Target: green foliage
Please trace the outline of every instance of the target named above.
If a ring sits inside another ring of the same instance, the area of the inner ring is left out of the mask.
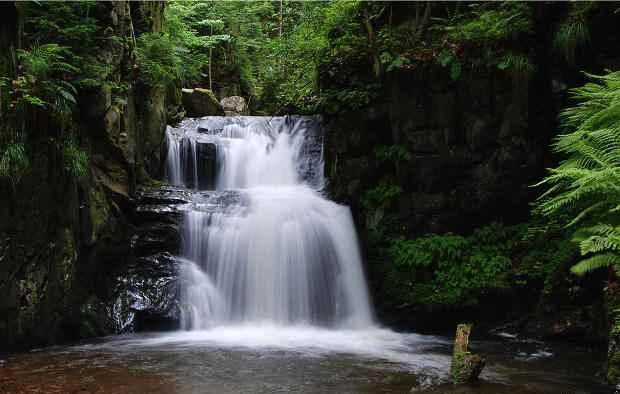
[[[64,169],[75,177],[82,177],[88,175],[88,156],[86,152],[78,146],[75,140],[71,139],[64,142],[61,147],[63,156]]]
[[[41,44],[35,43],[31,48],[16,50],[14,57],[13,76],[3,78],[0,82],[4,97],[8,99],[8,106],[3,99],[5,105],[1,108],[5,121],[3,125],[5,134],[3,154],[0,163],[0,177],[7,179],[15,186],[26,171],[30,163],[23,142],[27,133],[23,130],[26,117],[31,116],[31,109],[36,108],[49,111],[62,124],[69,119],[77,103],[76,99],[77,91],[73,85],[64,79],[78,70],[64,59],[70,54],[67,48],[54,44]]]
[[[64,60],[68,53],[67,48],[54,44],[34,45],[28,50],[17,50],[17,57],[21,67],[17,78],[14,82],[13,91],[13,106],[19,109],[29,105],[49,109],[59,115],[65,115],[71,112],[76,103],[77,92],[74,86],[63,79],[68,75],[78,70]]]
[[[539,198],[538,209],[547,216],[555,216],[562,213],[568,213],[572,218],[568,226],[580,226],[576,233],[576,241],[580,243],[581,254],[588,257],[573,268],[573,273],[582,274],[598,268],[611,267],[618,270],[620,266],[620,256],[618,252],[620,199],[620,126],[620,72],[613,72],[603,76],[590,76],[593,81],[571,91],[577,104],[564,110],[561,117],[562,125],[567,132],[559,136],[554,144],[555,151],[564,155],[565,159],[558,167],[550,169],[550,174],[538,185],[545,185],[550,189]]]
[[[454,41],[461,42],[473,43],[481,45],[509,39],[523,33],[528,33],[532,31],[533,27],[532,23],[533,19],[531,15],[532,9],[528,3],[522,2],[505,1],[503,2],[496,2],[474,3],[469,5],[468,12],[464,12],[461,17],[453,18],[453,23],[442,26],[443,30],[447,33],[448,38]]]
[[[575,53],[578,48],[588,43],[590,39],[590,35],[587,20],[587,16],[593,7],[593,3],[589,2],[576,2],[571,4],[571,9],[564,21],[559,26],[553,37],[553,48],[564,57],[565,61],[571,64],[574,63]]]
[[[534,67],[527,56],[521,54],[509,53],[500,58],[500,60],[497,66],[500,70],[507,70],[512,71],[518,74],[527,74],[533,71]]]
[[[265,81],[264,95],[261,99],[276,110],[280,107],[289,106],[299,108],[304,112],[313,112],[325,103],[334,99],[339,102],[350,102],[354,105],[368,104],[369,92],[363,89],[357,89],[326,91],[324,97],[318,89],[318,69],[321,61],[327,56],[338,56],[334,51],[347,51],[351,49],[351,41],[359,40],[360,36],[350,34],[349,25],[358,3],[349,1],[325,3],[297,3],[303,10],[298,24],[289,32],[271,40],[264,50],[264,68],[261,76]],[[338,26],[345,32],[338,40],[339,46],[330,48],[328,38],[329,32]]]
[[[500,291],[506,288],[550,289],[553,284],[553,275],[557,270],[573,261],[576,249],[563,235],[560,227],[553,224],[546,224],[534,235],[531,230],[537,225],[532,223],[510,226],[496,223],[476,229],[470,236],[454,234],[431,234],[411,239],[400,237],[386,239],[389,245],[385,254],[379,259],[374,255],[374,270],[381,269],[386,279],[385,297],[395,304],[454,305],[470,305],[478,303],[480,298],[492,291]]]
[[[0,159],[0,177],[9,179],[13,186],[16,185],[29,167],[29,160],[23,145],[19,143],[10,143],[4,150]]]
[[[73,81],[77,87],[88,86],[98,86],[109,79],[112,70],[104,65],[97,56],[97,48],[101,45],[102,29],[98,23],[96,16],[100,5],[95,1],[82,1],[71,2],[29,2],[22,5],[25,23],[24,28],[28,42],[32,45],[39,43],[43,45],[50,44],[63,48],[63,57],[71,69],[67,76],[67,80]],[[113,39],[116,37],[109,37],[105,39]]]
[[[399,54],[394,56],[388,52],[381,52],[380,59],[384,69],[388,72],[399,69],[404,68],[410,64],[411,62],[409,59]]]
[[[200,65],[192,55],[189,50],[173,40],[170,35],[157,33],[147,33],[141,35],[137,41],[136,56],[138,64],[140,68],[140,76],[143,81],[152,86],[165,85],[171,85],[177,82],[196,77],[199,72]]]
[[[362,204],[366,207],[380,207],[384,206],[400,195],[402,190],[401,190],[400,186],[384,182],[371,189],[366,191],[362,197]]]
[[[375,149],[375,157],[381,161],[394,162],[405,162],[410,160],[411,156],[407,149],[402,145],[391,145],[389,146],[380,146]]]
[[[426,304],[440,304],[477,303],[479,295],[490,289],[506,287],[511,263],[509,256],[513,240],[504,227],[499,225],[492,225],[480,229],[469,238],[458,235],[431,235],[409,240],[400,238],[393,241],[390,250],[390,255],[396,267],[395,274],[410,279],[406,281],[400,281],[395,289],[398,298],[406,298],[402,301]]]

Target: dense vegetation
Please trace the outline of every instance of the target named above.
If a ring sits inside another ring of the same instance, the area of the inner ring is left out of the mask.
[[[615,275],[620,271],[620,224],[619,220],[620,198],[620,72],[614,72],[601,76],[589,76],[593,81],[572,90],[575,104],[562,112],[563,133],[559,135],[553,146],[565,159],[540,183],[548,187],[548,191],[541,197],[538,208],[545,215],[553,217],[564,214],[569,220],[565,225],[574,234],[573,239],[578,245],[583,259],[570,269],[574,274],[583,275],[596,270],[609,270],[608,293],[611,299],[609,315],[613,320],[612,335],[620,334],[620,309],[616,300],[617,294]],[[620,376],[620,372],[616,366],[608,369],[608,381],[616,381]],[[611,366],[617,365],[619,355],[611,353]]]
[[[76,178],[87,177],[92,156],[78,129],[83,94],[105,87],[121,102],[131,86],[177,92],[181,87],[205,87],[220,96],[241,95],[248,99],[254,114],[297,113],[321,113],[332,116],[373,106],[385,93],[386,82],[403,74],[412,75],[431,69],[455,83],[478,73],[509,75],[515,86],[526,86],[534,73],[559,64],[567,74],[584,71],[601,73],[579,77],[568,101],[562,101],[559,131],[546,130],[554,138],[551,173],[533,189],[542,194],[531,215],[509,223],[489,222],[462,232],[416,232],[402,217],[398,199],[406,192],[400,176],[404,168],[411,167],[415,155],[402,139],[374,145],[368,159],[384,170],[379,179],[354,198],[363,235],[371,279],[379,283],[376,290],[382,304],[390,308],[414,306],[447,307],[475,307],[498,294],[550,296],[556,287],[577,288],[585,273],[605,277],[595,285],[612,297],[618,292],[616,274],[620,267],[620,80],[619,72],[579,69],[579,55],[592,41],[593,13],[618,13],[617,7],[588,2],[567,4],[547,18],[554,22],[549,31],[554,64],[537,63],[536,53],[543,29],[538,4],[522,2],[412,3],[346,1],[306,2],[260,0],[251,2],[175,1],[166,3],[160,28],[118,36],[97,16],[102,5],[96,1],[19,3],[24,22],[22,40],[3,52],[0,61],[0,177],[13,192],[33,165],[35,147],[43,143],[60,163],[63,174]],[[131,53],[130,62],[118,70],[99,57],[99,49],[111,42]],[[620,334],[620,310],[610,301],[610,311],[616,323],[611,335]],[[42,137],[45,128],[54,130]]]

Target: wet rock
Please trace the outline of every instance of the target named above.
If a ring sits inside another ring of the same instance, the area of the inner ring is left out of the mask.
[[[180,243],[180,233],[179,224],[175,223],[149,222],[138,228],[134,237],[132,240],[132,246],[137,254],[145,254],[157,250],[176,252]]]
[[[222,106],[226,116],[234,116],[249,115],[248,107],[246,102],[244,98],[240,96],[233,96],[229,97],[226,97],[221,100],[220,103]]]
[[[193,89],[182,89],[182,99],[183,105],[189,117],[215,116],[224,115],[224,110],[211,90],[199,88]]]
[[[147,187],[139,189],[136,194],[138,204],[183,204],[192,202],[191,196],[191,192],[185,189],[172,186],[163,186],[159,187]]]
[[[183,181],[186,186],[190,188],[197,188],[203,190],[211,190],[215,188],[216,166],[216,155],[217,149],[215,143],[196,141],[192,142],[188,138],[184,138],[181,143],[181,165],[185,168],[181,171],[185,178]],[[198,172],[195,175],[194,171]]]
[[[138,191],[135,215],[135,222],[137,226],[131,241],[132,246],[136,251],[137,257],[164,251],[176,253],[180,239],[179,229],[185,208],[191,201],[191,196],[186,190],[170,187],[145,188]]]
[[[121,332],[172,329],[178,326],[179,316],[177,274],[177,261],[175,257],[179,250],[181,239],[180,228],[185,207],[191,202],[191,195],[187,190],[169,186],[142,188],[136,192],[136,206],[134,214],[135,229],[131,237],[131,249],[133,257],[126,271],[117,278],[113,305],[109,308],[114,331]]]
[[[165,328],[172,329],[177,328],[180,317],[180,311],[178,301],[178,292],[177,275],[178,267],[177,260],[169,253],[164,252],[139,258],[130,266],[125,274],[119,278],[115,293],[116,295],[115,301],[111,309],[116,332],[146,331]]]

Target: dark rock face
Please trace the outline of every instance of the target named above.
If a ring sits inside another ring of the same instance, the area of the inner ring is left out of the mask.
[[[608,348],[607,368],[606,375],[607,380],[610,384],[615,386],[616,392],[620,389],[620,333],[613,327],[617,327],[616,323],[620,317],[620,288],[617,286],[611,286],[607,290],[606,298],[608,311],[608,324],[611,328],[609,337]]]
[[[193,89],[182,89],[182,101],[188,116],[192,117],[213,116],[224,115],[224,111],[221,104],[218,101],[213,92],[207,89],[199,88]]]
[[[515,219],[526,215],[533,193],[530,186],[542,172],[547,136],[537,134],[532,127],[537,120],[529,115],[530,102],[526,83],[518,85],[507,75],[493,72],[465,75],[457,82],[451,81],[445,70],[438,67],[412,73],[396,74],[386,82],[385,94],[380,101],[370,108],[327,118],[327,163],[332,192],[337,198],[349,202],[354,208],[359,208],[360,198],[365,191],[384,180],[398,185],[402,190],[397,202],[401,221],[407,224],[409,233],[465,231],[490,220]],[[374,154],[376,147],[399,145],[410,154],[410,159],[396,168],[377,159]]]
[[[137,84],[132,78],[133,49],[121,40],[99,39],[98,60],[116,72],[111,80],[126,83],[129,88],[126,92],[114,93],[107,84],[79,91],[78,102],[79,110],[69,126],[77,136],[83,149],[90,153],[88,175],[77,180],[64,170],[62,160],[49,144],[59,135],[61,127],[42,110],[27,119],[37,131],[27,145],[32,146],[32,165],[29,172],[14,190],[7,185],[0,185],[8,201],[0,206],[0,295],[0,349],[7,350],[114,332],[112,320],[114,292],[117,277],[127,272],[128,283],[137,288],[137,277],[146,271],[138,264],[145,259],[133,259],[130,239],[134,228],[134,195],[137,185],[159,176],[161,143],[166,123],[165,92]],[[120,1],[96,4],[93,14],[100,26],[104,27],[106,36],[123,37],[130,42],[133,32],[158,31],[157,15],[161,15],[164,3],[158,2],[146,4]],[[138,229],[145,234],[145,240],[138,244],[141,253],[163,243],[169,246],[174,242],[166,227],[154,225],[152,230]],[[1,34],[15,34],[14,38],[0,40],[1,45],[20,40],[19,29],[9,32],[7,27]],[[170,265],[160,258],[158,266]]]

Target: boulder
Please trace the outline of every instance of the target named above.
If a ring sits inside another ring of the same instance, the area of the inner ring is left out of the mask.
[[[222,106],[226,116],[235,116],[248,115],[249,113],[247,104],[244,98],[240,96],[232,96],[223,98],[220,102],[221,106]]]
[[[182,89],[182,101],[188,116],[191,117],[214,116],[220,116],[225,114],[221,104],[217,100],[214,94],[211,90],[200,88],[193,89]]]

